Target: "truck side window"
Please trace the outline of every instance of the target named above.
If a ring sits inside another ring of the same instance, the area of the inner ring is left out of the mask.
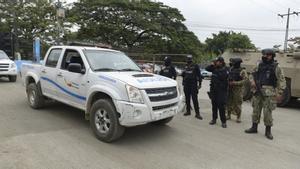
[[[84,70],[84,64],[80,55],[76,50],[67,49],[64,54],[61,66],[61,69],[66,70],[68,69],[68,65],[71,63],[77,63],[81,64],[81,65]]]
[[[48,67],[56,67],[58,61],[60,57],[62,50],[63,49],[52,49],[50,52],[45,65]]]

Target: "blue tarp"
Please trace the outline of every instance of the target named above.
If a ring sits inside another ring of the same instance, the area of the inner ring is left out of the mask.
[[[17,67],[17,71],[20,72],[22,64],[25,63],[34,63],[32,61],[28,60],[18,60],[16,61],[15,62],[15,63]],[[41,59],[40,64],[42,64],[43,60],[42,61]]]

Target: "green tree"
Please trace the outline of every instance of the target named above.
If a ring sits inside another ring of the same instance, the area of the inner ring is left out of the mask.
[[[24,55],[31,55],[32,51],[32,42],[35,37],[39,37],[45,45],[54,44],[58,34],[56,18],[56,9],[55,5],[47,0],[39,0],[35,1],[4,1],[0,3],[0,32],[12,32],[16,37],[16,50],[24,52]],[[62,26],[65,28],[68,28],[67,24]]]
[[[217,55],[221,54],[227,49],[252,49],[256,47],[251,43],[251,41],[248,36],[241,33],[236,33],[232,31],[227,32],[225,31],[221,31],[217,34],[211,34],[214,36],[211,38],[207,38],[205,42],[206,42],[206,51]]]
[[[130,51],[145,51],[161,53],[187,53],[199,56],[202,52],[202,45],[198,39],[193,33],[189,31],[183,23],[185,19],[180,12],[176,8],[172,8],[161,3],[152,2],[148,0],[142,0],[138,2],[126,0],[81,0],[73,5],[75,6],[71,11],[71,21],[79,26],[78,34],[78,38],[83,39],[92,40],[97,42],[108,43],[114,47]]]

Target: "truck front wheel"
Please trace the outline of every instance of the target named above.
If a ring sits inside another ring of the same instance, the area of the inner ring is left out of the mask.
[[[99,140],[106,142],[111,142],[116,140],[122,136],[125,130],[125,128],[119,124],[119,119],[118,114],[114,106],[110,100],[104,99],[100,99],[93,103],[93,104],[91,108],[90,115],[90,125],[94,133]]]
[[[28,84],[26,90],[28,101],[31,107],[35,109],[38,109],[43,107],[44,105],[44,95],[43,97],[42,93],[37,84],[33,83],[29,83],[31,84]]]
[[[10,82],[16,82],[17,76],[10,76],[8,77]]]

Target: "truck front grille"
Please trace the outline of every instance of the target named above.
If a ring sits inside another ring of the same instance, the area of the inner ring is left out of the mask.
[[[159,106],[152,107],[152,110],[155,111],[169,108],[177,105],[177,103],[172,103],[174,104],[171,104]]]
[[[178,96],[177,89],[176,87],[170,87],[166,88],[162,88],[150,89],[146,89],[146,92],[151,102],[155,102],[168,100],[176,98]]]
[[[4,63],[0,63],[0,71],[8,71],[9,65],[9,64]]]

